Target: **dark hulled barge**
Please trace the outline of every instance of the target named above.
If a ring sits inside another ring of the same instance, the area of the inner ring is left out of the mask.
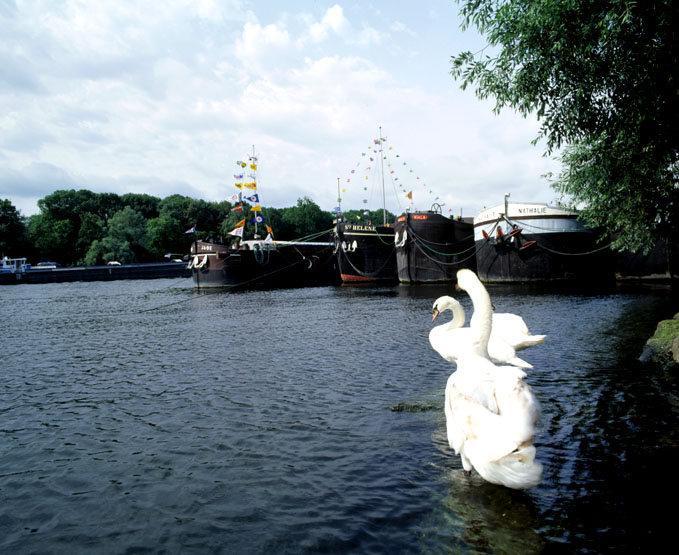
[[[614,279],[613,262],[609,240],[602,231],[590,228],[579,218],[577,212],[558,206],[552,206],[542,203],[509,203],[507,197],[504,203],[482,211],[474,219],[474,232],[478,277],[487,282],[506,282],[539,281],[573,279],[585,282],[599,282]]]
[[[397,266],[394,239],[394,228],[386,225],[380,226],[338,223],[335,236],[335,249],[341,280],[345,283],[362,283],[392,281],[397,281]]]
[[[225,287],[232,288],[249,288],[300,287],[338,284],[339,278],[333,250],[334,245],[330,242],[258,241],[243,241],[237,249],[219,241],[197,241],[192,244],[189,265],[195,286],[199,288]]]
[[[453,219],[443,216],[435,206],[431,211],[404,213],[398,218],[395,225],[395,243],[399,282],[405,283],[455,282],[457,270],[464,268],[475,269],[475,250],[473,224],[471,220]]]

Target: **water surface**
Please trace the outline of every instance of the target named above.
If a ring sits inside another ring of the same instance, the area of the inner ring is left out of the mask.
[[[520,354],[535,366],[527,378],[543,408],[536,443],[545,474],[541,486],[519,493],[462,474],[459,458],[448,448],[442,407],[445,382],[453,369],[428,344],[433,299],[452,290],[442,286],[336,287],[206,294],[194,290],[189,279],[6,286],[0,289],[4,316],[0,323],[3,358],[0,387],[0,551],[24,553],[246,553],[354,552],[367,553],[480,553],[599,552],[647,548],[669,536],[670,514],[660,507],[676,486],[678,393],[676,376],[636,360],[658,320],[679,311],[675,296],[665,286],[590,292],[499,286],[489,287],[497,311],[522,314],[532,332],[549,334],[544,344]],[[471,314],[469,299],[458,296]]]

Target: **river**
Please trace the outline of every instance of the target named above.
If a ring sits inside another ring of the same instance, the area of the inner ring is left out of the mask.
[[[636,360],[658,321],[679,311],[676,295],[666,286],[644,286],[598,291],[569,291],[517,286],[489,286],[496,311],[522,314],[532,332],[549,335],[544,343],[519,354],[534,366],[527,378],[543,408],[535,442],[544,470],[542,484],[524,492],[487,484],[475,473],[468,478],[447,443],[442,405],[446,381],[454,367],[439,357],[428,344],[433,299],[443,294],[456,294],[447,286],[326,287],[286,290],[202,293],[193,288],[190,280],[151,280],[4,286],[0,290],[3,311],[0,336],[3,357],[0,386],[0,551],[4,553],[556,553],[645,550],[671,537],[674,511],[663,509],[677,487],[679,391],[676,375]],[[469,314],[472,307],[466,295],[457,295]]]

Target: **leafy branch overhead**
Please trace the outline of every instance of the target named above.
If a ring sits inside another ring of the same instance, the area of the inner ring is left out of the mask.
[[[562,170],[552,186],[575,205],[583,206],[583,216],[595,225],[603,225],[617,234],[616,246],[630,249],[649,248],[660,238],[673,238],[679,215],[679,202],[677,173],[679,130],[679,45],[676,22],[679,18],[679,3],[668,0],[650,2],[614,0],[469,0],[460,2],[464,28],[475,26],[487,39],[489,45],[479,53],[464,52],[453,57],[451,74],[461,82],[462,89],[473,85],[478,98],[495,98],[495,112],[510,107],[525,116],[535,113],[542,125],[535,141],[546,141],[546,154],[550,155],[561,149]]]

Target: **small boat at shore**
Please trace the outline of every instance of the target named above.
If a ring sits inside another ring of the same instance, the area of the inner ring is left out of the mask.
[[[474,234],[472,219],[449,218],[441,214],[440,206],[435,204],[430,211],[407,212],[398,217],[395,226],[395,235],[396,255],[399,281],[403,283],[420,283],[455,282],[457,270],[463,268],[476,269]]]
[[[614,263],[610,247],[610,240],[602,230],[589,228],[584,221],[580,220],[578,212],[559,206],[552,206],[542,203],[509,202],[507,194],[504,203],[483,210],[475,217],[473,222],[476,253],[477,273],[482,280],[488,282],[514,282],[560,280],[604,281],[614,279]]]

